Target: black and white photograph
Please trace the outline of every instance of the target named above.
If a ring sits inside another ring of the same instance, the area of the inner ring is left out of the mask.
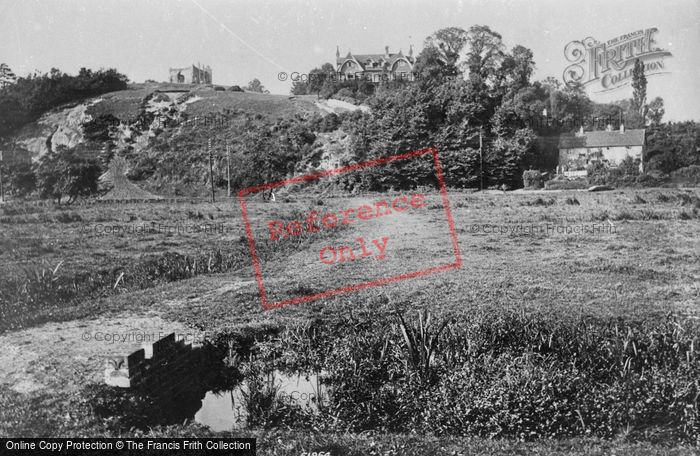
[[[477,456],[506,455],[686,456],[700,452],[700,0],[0,0],[0,373],[0,455]]]

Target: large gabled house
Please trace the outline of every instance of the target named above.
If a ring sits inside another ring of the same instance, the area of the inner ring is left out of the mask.
[[[618,130],[613,130],[610,126],[604,131],[593,131],[585,132],[582,127],[576,134],[562,135],[559,140],[559,164],[556,171],[568,177],[587,177],[587,166],[595,162],[601,162],[610,167],[617,167],[627,156],[639,160],[639,170],[643,173],[643,157],[645,142],[645,129],[639,129],[625,130],[623,123]]]
[[[383,80],[405,80],[412,81],[416,78],[413,70],[416,60],[413,54],[413,49],[410,45],[408,55],[403,55],[401,50],[397,53],[390,53],[387,45],[384,54],[352,54],[350,51],[346,56],[341,58],[339,48],[336,53],[336,70],[340,81],[363,79],[372,82],[379,82]]]

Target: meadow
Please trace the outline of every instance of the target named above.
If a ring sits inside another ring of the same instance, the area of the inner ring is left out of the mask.
[[[462,260],[460,268],[269,311],[262,310],[240,212],[234,200],[215,203],[185,200],[180,202],[4,206],[0,218],[1,343],[6,347],[0,358],[0,435],[171,435],[214,435],[199,424],[161,425],[156,418],[124,412],[124,394],[102,386],[103,356],[129,353],[137,344],[85,342],[84,333],[143,330],[197,332],[225,353],[226,361],[243,376],[278,369],[301,372],[324,371],[334,390],[329,408],[313,416],[275,399],[273,387],[261,385],[249,427],[234,434],[256,435],[263,454],[285,455],[314,450],[343,454],[500,454],[539,451],[544,454],[693,454],[700,434],[699,404],[700,272],[700,194],[697,189],[628,189],[596,193],[575,191],[448,193]],[[281,242],[258,242],[268,295],[284,299],[309,295],[367,278],[428,267],[454,259],[440,194],[428,191],[426,206],[381,229],[352,225],[319,235],[290,237]],[[388,196],[370,194],[349,196],[291,192],[272,204],[257,199],[249,204],[256,236],[264,237],[265,221],[302,219],[309,211],[336,212]],[[330,267],[318,264],[318,251],[326,245],[348,245],[359,236],[378,236],[390,229],[387,251],[396,261],[355,261]]]

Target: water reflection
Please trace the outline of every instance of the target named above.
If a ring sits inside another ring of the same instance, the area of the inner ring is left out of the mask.
[[[246,394],[251,394],[251,379],[246,379],[233,390],[216,392],[212,391],[207,392],[202,402],[201,407],[194,417],[195,421],[208,426],[214,431],[225,431],[243,427],[247,424],[248,414]],[[326,388],[320,381],[321,374],[299,374],[289,375],[279,371],[275,371],[266,375],[263,380],[267,391],[275,391],[277,397],[286,403],[298,406],[309,411],[318,412],[320,407],[328,405],[328,396]],[[259,385],[254,385],[252,389],[256,389]],[[255,383],[259,383],[261,379],[257,379]]]

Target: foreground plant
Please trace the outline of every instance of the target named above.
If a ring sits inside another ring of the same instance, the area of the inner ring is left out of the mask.
[[[408,325],[400,312],[397,309],[393,315],[400,329],[403,339],[407,362],[419,378],[421,383],[426,384],[430,382],[432,374],[432,364],[434,360],[435,351],[438,346],[438,340],[441,334],[447,326],[452,320],[450,317],[444,318],[442,322],[437,325],[436,329],[431,325],[432,319],[431,313],[426,310],[418,313],[417,325]]]

